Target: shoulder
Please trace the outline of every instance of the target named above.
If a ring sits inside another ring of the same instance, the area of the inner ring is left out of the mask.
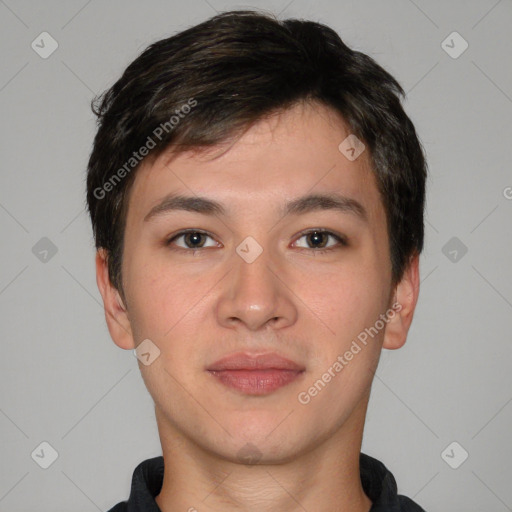
[[[363,453],[360,453],[360,464],[361,480],[364,492],[369,497],[373,504],[370,512],[427,512],[407,496],[399,495],[397,491],[397,484],[393,475],[381,461]]]
[[[400,506],[400,512],[426,512],[425,510],[416,503],[409,498],[405,496],[399,494],[398,499]]]

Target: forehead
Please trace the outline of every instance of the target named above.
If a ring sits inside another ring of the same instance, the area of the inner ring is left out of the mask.
[[[137,172],[129,198],[128,221],[140,221],[168,194],[177,193],[181,195],[207,197],[225,205],[225,212],[234,217],[242,213],[258,213],[263,209],[281,212],[284,204],[304,195],[334,193],[341,194],[358,202],[367,210],[370,222],[379,220],[384,212],[371,167],[368,151],[364,151],[354,160],[350,160],[339,147],[350,134],[350,130],[339,114],[318,103],[298,104],[257,122],[232,144],[224,143],[200,152],[195,150],[174,154],[171,148],[152,161],[144,161]]]

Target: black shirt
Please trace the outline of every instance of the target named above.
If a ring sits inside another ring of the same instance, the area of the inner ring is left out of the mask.
[[[410,499],[397,493],[397,485],[392,473],[378,460],[367,455],[360,453],[360,471],[363,490],[373,504],[369,512],[426,512],[422,508]],[[139,464],[134,471],[133,476],[130,496],[128,501],[122,502],[113,507],[109,512],[161,512],[155,500],[162,487],[164,471],[164,463],[163,456],[148,459]]]

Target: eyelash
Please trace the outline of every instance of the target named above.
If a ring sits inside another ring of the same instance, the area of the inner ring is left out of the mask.
[[[309,234],[315,233],[324,234],[334,238],[339,242],[339,246],[328,247],[324,249],[302,248],[303,250],[312,252],[316,254],[322,254],[330,252],[341,247],[347,247],[349,244],[345,238],[330,231],[318,228],[317,230],[313,228],[300,232],[297,240]],[[198,252],[206,248],[197,248],[197,249],[177,247],[170,247],[173,242],[183,236],[190,233],[199,234],[213,238],[213,236],[208,232],[197,229],[187,229],[189,230],[184,230],[177,233],[167,240],[165,244],[167,246],[172,250],[177,251],[183,251],[194,256]]]

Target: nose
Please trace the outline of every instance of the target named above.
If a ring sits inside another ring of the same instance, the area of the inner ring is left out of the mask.
[[[269,328],[280,329],[294,324],[297,319],[297,309],[294,301],[293,288],[283,268],[279,268],[276,261],[272,261],[271,254],[264,250],[254,261],[248,263],[235,252],[233,256],[232,269],[221,283],[223,289],[219,299],[217,312],[219,324],[228,328],[246,329],[252,331]]]

